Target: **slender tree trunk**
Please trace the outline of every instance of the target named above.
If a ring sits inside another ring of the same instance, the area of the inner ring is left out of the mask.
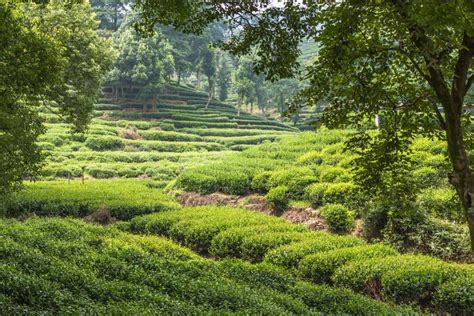
[[[114,31],[117,31],[118,27],[118,4],[115,4],[114,13]]]
[[[205,107],[207,109],[210,103],[213,96],[212,89],[209,90],[208,100]]]
[[[240,98],[238,99],[237,108],[237,116],[240,116],[240,114],[242,99]]]
[[[177,77],[178,80],[177,81],[178,85],[180,85],[181,77],[181,73],[182,72],[178,71],[177,75],[178,79]]]

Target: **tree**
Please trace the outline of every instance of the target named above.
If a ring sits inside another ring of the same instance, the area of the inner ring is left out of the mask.
[[[219,98],[221,101],[225,101],[228,97],[229,93],[229,89],[231,84],[231,71],[229,67],[228,63],[225,57],[225,55],[222,55],[220,59],[218,75],[219,93]]]
[[[123,97],[124,95],[124,85],[129,87],[129,89],[138,88],[139,91],[137,97],[148,100],[152,98],[152,110],[155,111],[157,104],[157,95],[174,72],[174,59],[172,53],[172,48],[169,42],[162,34],[157,31],[153,37],[143,38],[133,29],[132,24],[134,16],[130,14],[115,35],[115,45],[119,53],[112,70],[108,75],[107,81],[115,86],[115,92],[117,95],[119,86]],[[144,110],[148,106],[144,103]]]
[[[97,17],[100,21],[99,28],[113,31],[117,31],[121,23],[124,19],[128,11],[128,6],[133,1],[129,0],[90,0],[91,7],[93,8],[96,13]]]
[[[69,4],[67,15],[62,4],[36,5],[30,3],[25,5],[0,4],[0,101],[1,105],[0,110],[0,195],[19,189],[22,181],[25,177],[34,177],[39,173],[43,156],[35,143],[40,135],[46,130],[39,116],[39,108],[44,107],[61,116],[65,122],[72,123],[73,131],[83,131],[90,119],[95,95],[97,95],[101,76],[106,70],[111,58],[110,51],[106,49],[107,42],[99,38],[94,30],[95,24],[89,6],[85,4]],[[81,25],[76,25],[73,21],[81,21]],[[70,78],[72,73],[78,78]]]
[[[250,59],[246,58],[241,58],[238,65],[237,69],[234,75],[234,84],[235,90],[238,96],[238,115],[240,115],[240,108],[244,101],[247,103],[253,103],[256,97],[255,86],[255,74]]]
[[[474,5],[473,1],[403,0],[382,0],[366,2],[357,0],[335,1],[326,0],[306,1],[303,6],[289,0],[282,8],[270,6],[268,1],[227,3],[224,7],[220,2],[197,3],[192,1],[181,1],[177,4],[167,0],[157,1],[137,0],[136,5],[144,9],[138,27],[144,30],[151,24],[158,22],[175,25],[180,31],[199,32],[210,22],[225,19],[231,28],[241,30],[221,47],[237,54],[246,54],[254,47],[259,58],[255,69],[265,71],[269,80],[292,76],[298,69],[298,45],[304,37],[312,37],[320,46],[319,55],[309,69],[308,76],[311,84],[304,94],[310,103],[326,99],[329,103],[324,119],[330,127],[353,125],[359,131],[353,144],[362,148],[361,153],[376,158],[371,167],[374,171],[367,175],[365,183],[378,187],[384,184],[382,174],[407,157],[411,139],[419,134],[446,139],[452,169],[449,179],[461,201],[470,232],[472,249],[474,250],[474,177],[470,164],[469,150],[471,135],[466,123],[471,117],[465,115],[465,97],[474,80],[472,61],[474,54]],[[377,113],[384,118],[384,127],[376,133],[370,134],[363,130],[361,122],[373,117]],[[375,153],[372,148],[386,148]]]
[[[208,100],[206,106],[207,109],[211,100],[214,94],[216,77],[217,69],[217,61],[215,49],[208,47],[208,49],[204,49],[201,64],[201,68],[203,73],[207,76],[208,80]]]
[[[288,106],[291,102],[293,98],[299,91],[299,82],[294,79],[282,79],[276,82],[275,82],[270,85],[271,96],[270,100],[277,108],[280,114],[282,120],[284,115],[288,110]]]

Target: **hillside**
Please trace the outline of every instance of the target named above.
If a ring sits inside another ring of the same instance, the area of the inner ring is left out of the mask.
[[[151,100],[145,102],[137,96],[137,90],[124,88],[123,94],[117,96],[110,92],[112,88],[105,88],[103,97],[95,106],[95,116],[87,134],[69,134],[67,125],[54,115],[45,113],[47,133],[40,137],[40,145],[48,155],[48,165],[43,171],[43,176],[50,178],[72,178],[81,176],[83,169],[86,176],[97,178],[128,177],[146,177],[158,180],[171,180],[186,166],[207,163],[225,156],[233,151],[238,151],[263,142],[273,141],[298,130],[274,120],[268,119],[243,112],[239,115],[234,107],[213,99],[206,109],[207,95],[187,87],[170,84],[163,89],[154,107]]]

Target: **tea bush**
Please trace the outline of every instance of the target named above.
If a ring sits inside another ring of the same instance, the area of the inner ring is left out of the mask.
[[[341,204],[326,204],[321,210],[321,215],[325,220],[329,227],[331,231],[338,233],[347,233],[352,229],[354,221],[354,213]]]
[[[137,215],[175,209],[179,207],[171,198],[160,191],[146,186],[149,181],[141,180],[87,180],[83,185],[78,179],[70,182],[58,180],[28,184],[25,190],[17,194],[6,207],[6,216],[18,216],[25,213],[34,213],[38,215],[53,216],[85,216],[104,206],[108,208],[113,216],[119,219],[130,219]]]
[[[99,151],[108,150],[120,149],[124,147],[124,143],[119,137],[107,136],[104,136],[100,137],[88,137],[85,143],[86,146],[90,149]]]
[[[298,266],[298,271],[300,275],[313,281],[319,283],[323,282],[326,283],[331,283],[331,277],[338,268],[350,261],[357,260],[363,260],[373,258],[379,258],[400,254],[395,250],[389,246],[376,244],[374,245],[365,245],[346,248],[342,248],[318,253],[304,257],[300,262]]]
[[[348,291],[312,285],[300,282],[283,271],[269,265],[252,265],[239,261],[212,261],[203,259],[190,251],[163,238],[148,236],[136,236],[121,232],[112,227],[93,226],[77,220],[31,218],[24,222],[9,220],[0,220],[0,228],[3,236],[0,246],[0,304],[3,313],[54,314],[72,313],[77,314],[171,314],[175,315],[202,314],[310,314],[367,311],[378,313],[395,313],[412,314],[413,310],[377,302]],[[348,302],[343,304],[329,299],[336,297]],[[318,303],[328,300],[323,306]],[[358,302],[365,303],[357,308]]]
[[[281,185],[280,185],[269,190],[269,191],[265,197],[270,205],[276,212],[280,213],[284,212],[287,208],[289,203],[288,192],[288,187]]]
[[[416,304],[427,307],[432,306],[442,309],[441,303],[432,300],[437,291],[446,283],[468,274],[469,270],[460,265],[441,261],[441,260],[425,256],[417,255],[401,255],[397,256],[391,256],[384,258],[376,258],[365,260],[360,260],[350,261],[336,270],[332,278],[336,285],[367,293],[374,296],[381,296],[386,300],[397,302]],[[460,292],[456,294],[463,300],[468,300],[469,293],[465,292]]]
[[[470,314],[474,312],[474,273],[472,273],[460,276],[442,284],[438,289],[434,296],[434,305],[440,309],[453,314]]]

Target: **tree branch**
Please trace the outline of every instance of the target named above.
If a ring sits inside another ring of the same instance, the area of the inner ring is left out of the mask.
[[[442,129],[446,131],[446,124],[445,120],[441,114],[439,110],[438,105],[435,99],[431,97],[428,97],[432,105],[433,109],[435,112],[438,120]]]
[[[466,85],[467,72],[468,72],[474,52],[474,36],[468,36],[465,32],[463,36],[462,47],[458,52],[458,58],[454,69],[454,73],[452,89],[452,95],[457,107],[459,111],[462,106],[464,98],[467,92]],[[468,82],[472,79],[469,77]]]

